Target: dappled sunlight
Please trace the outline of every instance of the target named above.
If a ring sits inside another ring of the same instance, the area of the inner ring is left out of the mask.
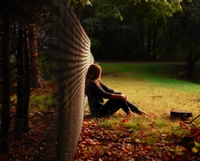
[[[159,115],[170,114],[171,109],[172,110],[185,111],[189,111],[196,115],[200,113],[200,95],[197,93],[192,93],[166,87],[162,85],[162,86],[153,83],[149,83],[144,81],[139,81],[134,79],[133,78],[131,82],[131,78],[126,79],[126,77],[125,76],[122,80],[121,78],[116,78],[113,80],[111,75],[110,77],[106,76],[104,80],[106,84],[110,87],[128,95],[128,100],[135,105],[140,108],[150,113],[155,113]]]
[[[104,119],[92,119],[87,127],[88,128],[94,128],[96,132],[90,131],[90,135],[87,134],[87,138],[91,139],[92,144],[98,144],[99,148],[99,151],[90,146],[93,149],[87,154],[92,156],[107,157],[112,158],[113,156],[125,158],[127,159],[134,158],[138,159],[145,156],[155,158],[164,157],[173,159],[174,157],[187,155],[189,157],[195,157],[194,152],[198,153],[193,145],[193,152],[188,148],[185,139],[192,134],[199,136],[199,132],[193,128],[191,124],[186,124],[180,118],[174,119],[170,118],[170,113],[172,110],[177,111],[188,111],[193,113],[193,117],[200,114],[200,95],[196,92],[191,93],[191,91],[182,90],[178,88],[169,87],[168,84],[161,84],[144,80],[129,76],[123,75],[115,77],[111,74],[107,74],[101,78],[109,87],[128,95],[128,100],[136,106],[149,113],[152,117],[146,116],[146,117],[138,115],[127,117],[121,109],[116,113],[108,118]],[[88,149],[88,143],[84,143],[85,137],[85,132],[83,129],[79,142],[77,153],[78,154],[77,158],[81,158],[80,153],[84,148]],[[190,121],[194,118],[189,117],[186,121]],[[184,88],[190,88],[186,83]],[[196,119],[196,126],[199,122]],[[113,152],[113,147],[116,151]],[[191,143],[194,140],[190,140]]]

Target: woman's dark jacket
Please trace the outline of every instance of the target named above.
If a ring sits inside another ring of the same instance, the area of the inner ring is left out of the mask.
[[[91,81],[86,87],[86,94],[88,98],[88,101],[91,114],[95,114],[94,115],[98,113],[98,112],[104,104],[104,99],[109,99],[112,93],[115,93],[114,90],[110,89],[100,81],[99,85],[98,85],[93,81]]]

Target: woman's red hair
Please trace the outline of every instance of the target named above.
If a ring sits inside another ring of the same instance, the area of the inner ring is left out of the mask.
[[[102,69],[101,68],[98,64],[92,64],[88,69],[86,77],[86,86],[90,81],[94,80],[93,81],[99,80],[101,76]]]

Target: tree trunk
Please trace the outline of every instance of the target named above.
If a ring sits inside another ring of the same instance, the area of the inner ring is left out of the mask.
[[[189,52],[189,53],[187,61],[187,74],[186,72],[187,79],[192,80],[194,77],[194,70],[195,64],[199,57],[199,54],[195,52],[197,50],[191,49]]]
[[[187,79],[192,79],[193,77],[193,75],[194,63],[192,59],[192,55],[191,52],[188,56],[187,63]]]
[[[9,148],[9,144],[8,139],[9,135],[10,117],[10,73],[9,54],[10,40],[9,36],[10,28],[10,23],[9,16],[5,13],[7,13],[7,10],[3,10],[3,32],[2,41],[3,39],[2,48],[2,109],[1,116],[2,120],[1,121],[0,138],[1,142],[0,143],[0,152],[3,153],[7,153]],[[9,4],[9,2],[5,3],[6,7],[3,8],[6,8]]]
[[[147,40],[146,53],[146,57],[148,61],[151,57],[152,47],[152,30],[150,25],[148,29]]]
[[[143,22],[140,22],[139,37],[138,36],[139,40],[139,45],[140,45],[139,50],[140,56],[139,54],[140,60],[141,60],[146,58],[145,49],[145,44],[144,29]]]
[[[36,26],[35,24],[31,24],[29,29],[28,31],[29,43],[30,53],[31,59],[30,57],[31,71],[31,76],[32,80],[31,85],[33,88],[41,88],[43,84],[43,79],[41,75],[41,73],[39,67],[38,51],[37,40],[37,33]]]
[[[19,38],[18,43],[19,41],[17,54],[16,58],[17,64],[17,103],[16,112],[15,127],[14,132],[15,130],[15,140],[17,140],[21,138],[22,128],[22,120],[24,105],[24,71],[24,49],[23,38],[24,40],[23,26],[21,22],[19,25]]]
[[[155,50],[157,46],[156,47],[157,43],[157,35],[158,29],[157,28],[157,24],[153,24],[153,29],[152,42],[152,46],[153,50]]]
[[[17,60],[17,71],[18,75],[17,84],[17,94],[18,98],[17,101],[16,118],[15,127],[15,140],[17,140],[21,138],[21,134],[24,132],[27,132],[29,129],[28,111],[29,111],[30,91],[30,60],[29,43],[28,38],[27,29],[26,25],[19,25],[19,42]]]
[[[22,130],[23,132],[27,132],[29,129],[29,109],[30,93],[30,57],[28,41],[29,41],[28,38],[27,31],[25,31],[24,44],[25,42],[24,51],[25,49],[24,54],[24,63],[25,67],[24,68],[25,72],[24,85],[24,106],[22,122]]]

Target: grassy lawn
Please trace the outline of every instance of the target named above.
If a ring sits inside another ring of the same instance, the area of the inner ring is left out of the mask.
[[[104,63],[99,63],[102,67],[103,71],[102,78],[105,84],[114,89],[122,92],[128,95],[129,101],[133,103],[140,108],[150,113],[154,113],[158,114],[161,118],[169,116],[171,110],[189,111],[193,113],[193,116],[200,114],[200,85],[193,83],[180,80],[173,78],[174,73],[169,73],[174,69],[169,69],[170,65],[152,64],[132,64],[122,63],[118,64]]]
[[[200,114],[200,85],[178,79],[182,72],[172,65],[160,64],[150,64],[110,63],[100,63],[103,69],[102,80],[109,87],[128,95],[128,100],[140,108],[150,113],[153,117],[142,117],[137,115],[128,119],[122,110],[119,111],[111,117],[99,119],[95,118],[85,117],[83,121],[81,135],[77,147],[77,151],[75,157],[75,161],[101,161],[162,161],[176,160],[180,161],[184,160],[191,161],[200,159],[200,133],[199,129],[191,134],[191,126],[183,123],[181,119],[173,120],[170,119],[170,110],[184,111],[188,111],[192,112],[194,117]],[[24,134],[23,139],[19,142],[12,142],[9,154],[6,156],[7,160],[43,160],[56,161],[57,133],[57,112],[55,96],[55,86],[54,82],[45,82],[44,87],[33,91],[31,95],[30,106],[30,130],[28,134]],[[200,118],[193,123],[200,129]],[[87,105],[85,114],[87,115],[89,111]]]
[[[142,64],[120,63],[99,63],[102,67],[103,71],[102,76],[102,81],[111,88],[126,94],[128,95],[128,100],[140,108],[150,113],[153,117],[148,117],[134,116],[128,119],[127,120],[122,109],[108,119],[86,119],[84,120],[82,133],[79,141],[76,160],[93,159],[97,157],[103,160],[130,160],[133,158],[137,160],[182,160],[186,157],[190,160],[194,160],[199,157],[200,145],[199,140],[192,140],[188,141],[192,144],[191,148],[188,144],[185,144],[185,139],[187,135],[191,136],[190,131],[191,125],[185,124],[180,119],[172,120],[170,118],[170,110],[193,112],[193,118],[200,114],[200,85],[193,83],[177,79],[180,72],[175,69],[172,65],[160,64]],[[193,123],[199,128],[200,119],[198,119]],[[188,121],[192,119],[191,117]]]

